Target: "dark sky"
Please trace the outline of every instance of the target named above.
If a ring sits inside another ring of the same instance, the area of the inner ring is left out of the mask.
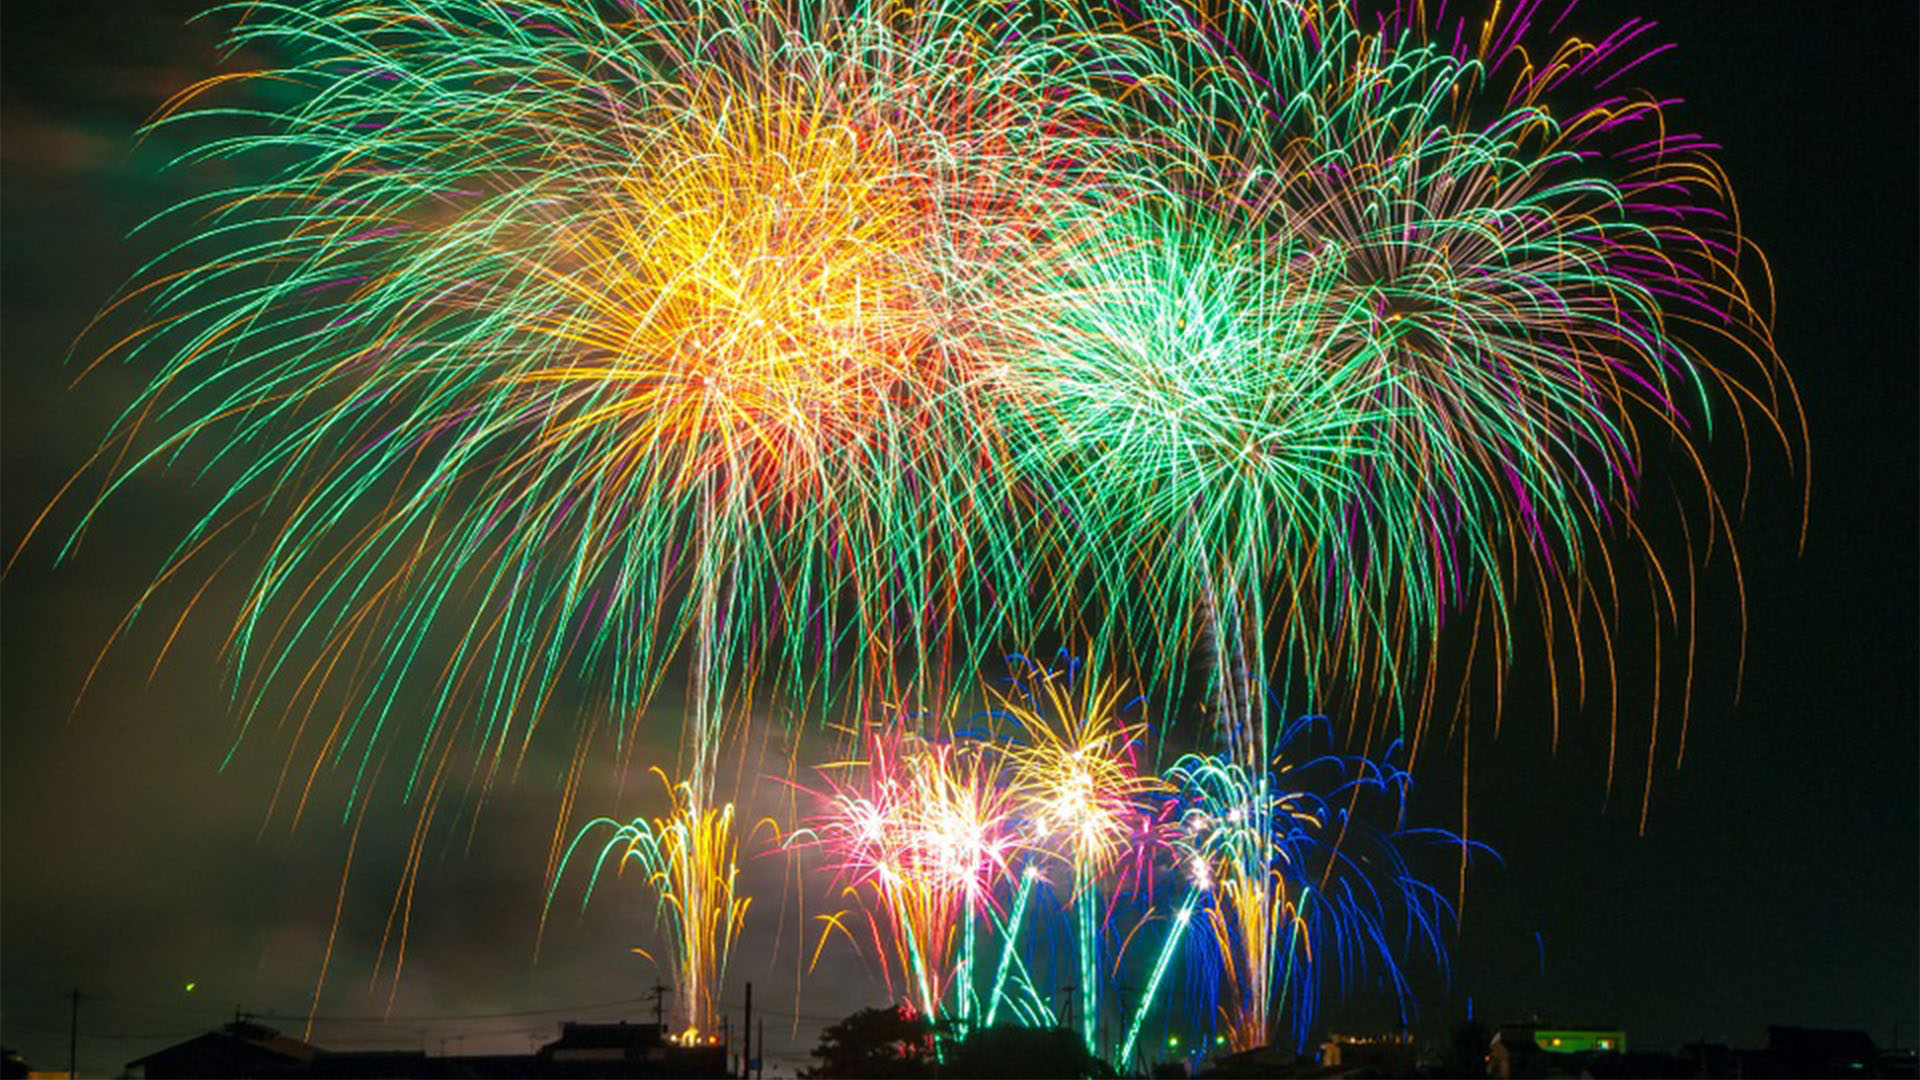
[[[1651,16],[1681,48],[1648,68],[1644,81],[1688,100],[1676,115],[1722,145],[1748,233],[1773,260],[1779,345],[1803,393],[1813,444],[1812,528],[1797,551],[1800,476],[1774,447],[1756,445],[1752,496],[1737,529],[1747,586],[1747,675],[1733,679],[1739,613],[1724,559],[1702,572],[1701,658],[1685,764],[1676,768],[1668,712],[1645,834],[1638,828],[1653,676],[1642,651],[1623,647],[1620,777],[1608,790],[1608,715],[1603,697],[1564,715],[1558,748],[1550,746],[1543,688],[1518,678],[1498,738],[1479,720],[1468,744],[1472,834],[1501,850],[1506,866],[1473,876],[1449,986],[1427,988],[1426,1018],[1440,1025],[1466,1008],[1492,1019],[1538,1014],[1622,1023],[1641,1046],[1706,1037],[1753,1044],[1768,1022],[1865,1027],[1881,1042],[1915,1037],[1920,937],[1916,488],[1915,27],[1898,5],[1698,4],[1649,0],[1583,6],[1588,21]],[[94,655],[162,557],[193,497],[183,476],[152,475],[128,490],[71,563],[55,568],[51,544],[32,545],[5,582],[0,917],[0,1038],[45,1066],[64,1061],[69,988],[83,989],[81,1066],[98,1073],[246,1010],[303,1014],[317,979],[349,832],[335,816],[262,826],[278,760],[273,737],[250,738],[222,772],[233,723],[209,622],[147,680],[166,619],[150,621],[108,660],[79,708],[72,707]],[[65,347],[161,239],[126,236],[147,215],[220,179],[215,171],[160,173],[175,144],[133,145],[133,127],[168,95],[215,66],[213,28],[183,25],[191,3],[90,7],[20,0],[6,5],[0,342],[4,343],[4,535],[7,551],[94,445],[135,376],[111,369],[71,390]],[[406,832],[395,814],[362,835],[315,1037],[328,1046],[518,1047],[546,1038],[559,1018],[639,1017],[652,970],[626,947],[655,942],[631,891],[554,921],[536,964],[533,947],[559,762],[538,757],[488,802],[471,844],[431,847],[398,996],[368,984]],[[755,979],[776,1059],[802,1057],[818,1024],[883,996],[856,960],[833,958],[796,991],[799,912],[776,861],[753,860],[747,876],[758,897],[733,980]],[[1422,762],[1420,811],[1458,826],[1460,740]],[[597,775],[581,802],[626,815],[650,806],[650,792]],[[1722,491],[1739,492],[1739,444],[1727,431],[1714,455]],[[678,725],[657,724],[663,751]]]

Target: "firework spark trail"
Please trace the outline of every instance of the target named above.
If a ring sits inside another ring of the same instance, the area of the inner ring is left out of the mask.
[[[1025,743],[1011,749],[1016,764],[1012,782],[1018,787],[1033,847],[1054,852],[1070,866],[1082,1037],[1089,1051],[1097,1053],[1102,968],[1100,946],[1104,928],[1099,882],[1120,859],[1133,831],[1133,811],[1144,794],[1161,789],[1160,781],[1139,771],[1135,752],[1147,728],[1144,721],[1125,723],[1120,716],[1130,703],[1124,684],[1103,684],[1073,662],[1052,671],[1016,658],[1025,667],[1014,675],[1015,692],[995,695],[997,711],[1018,724]]]
[[[1024,869],[1009,914],[1000,928],[1002,939],[1002,949],[988,997],[988,1005],[982,1026],[990,1028],[994,1026],[1002,1002],[1007,999],[1006,988],[1008,977],[1016,962],[1020,933],[1025,921],[1026,908],[1040,874],[1036,866],[1029,864]]]
[[[973,1009],[974,924],[983,913],[999,914],[994,892],[1022,843],[1012,824],[1014,793],[1007,781],[1010,766],[995,747],[980,741],[929,741],[896,722],[867,733],[864,757],[823,767],[823,809],[809,825],[810,839],[830,852],[847,895],[879,912],[874,943],[891,985],[895,976],[914,993],[914,1007],[931,1018],[943,1015],[952,996],[957,1017],[966,1018]]]
[[[990,1026],[1007,1010],[1021,1023],[1051,1022],[1053,1014],[1021,956],[1034,891],[1046,888],[1042,862],[1061,862],[1072,883],[1064,898],[1086,1011],[1096,1016],[1101,968],[1097,942],[1105,930],[1099,880],[1128,853],[1136,797],[1161,785],[1135,771],[1132,752],[1143,727],[1119,720],[1125,695],[1015,658],[1013,689],[991,693],[986,727],[897,720],[868,731],[864,757],[823,767],[824,787],[814,795],[821,808],[805,831],[808,842],[827,849],[849,897],[866,909],[888,982],[907,988],[914,1007],[928,1016],[950,1015],[964,1026],[977,1017]],[[979,967],[981,918],[1001,947],[990,971]],[[824,917],[828,932],[846,925],[841,914]],[[976,984],[977,973],[992,977],[983,998]],[[1092,1024],[1082,1034],[1092,1047]]]
[[[914,1007],[933,1017],[948,1008],[962,1024],[981,1014],[990,1026],[1007,1006],[1024,1020],[1052,1016],[1019,955],[1033,892],[1045,884],[1042,861],[1061,862],[1071,883],[1064,899],[1077,963],[1085,1039],[1092,1050],[1104,973],[1099,944],[1107,929],[1101,886],[1129,856],[1141,798],[1165,785],[1138,770],[1135,757],[1145,724],[1122,719],[1131,702],[1119,684],[1103,685],[1072,662],[1052,670],[1015,656],[1011,688],[990,692],[984,727],[923,722],[917,733],[899,719],[868,732],[864,757],[827,766],[808,838],[828,850],[852,897],[880,918],[872,921],[878,953],[888,959],[888,979],[915,991]],[[975,985],[981,916],[1001,939],[985,999]],[[829,929],[845,926],[842,917],[827,918]]]
[[[1188,935],[1192,913],[1204,894],[1197,888],[1190,891],[1188,896],[1175,911],[1164,937],[1142,996],[1129,1023],[1122,1043],[1114,1060],[1124,1066],[1131,1066],[1134,1049],[1142,1026],[1152,1005],[1157,1001],[1161,984],[1170,961]]]
[[[1293,533],[1337,524],[1341,503],[1360,494],[1371,385],[1363,363],[1330,357],[1318,278],[1272,262],[1269,237],[1212,225],[1204,209],[1189,206],[1183,213],[1148,209],[1116,217],[1111,227],[1080,237],[1053,262],[1057,290],[1046,303],[1008,312],[995,329],[1009,364],[1005,377],[1015,460],[1023,472],[1049,477],[1052,497],[1071,507],[1057,516],[1105,543],[1065,536],[1047,548],[1069,561],[1055,572],[1061,581],[1096,580],[1095,594],[1110,603],[1137,606],[1112,618],[1150,638],[1108,645],[1096,630],[1091,656],[1138,653],[1154,671],[1176,670],[1201,633],[1202,593],[1228,573],[1286,574],[1276,560],[1325,542]]]
[[[656,926],[665,929],[678,997],[685,1010],[682,1040],[691,1042],[714,1030],[722,987],[733,945],[744,924],[751,898],[737,894],[739,836],[734,829],[734,806],[702,807],[689,783],[671,783],[664,772],[654,769],[672,802],[665,816],[621,822],[608,818],[597,818],[582,828],[564,853],[545,901],[548,911],[577,849],[604,830],[608,836],[594,854],[592,870],[582,894],[582,908],[590,901],[610,858],[622,874],[630,861],[646,875],[646,885],[655,895]]]
[[[1237,1049],[1273,1044],[1282,1015],[1294,1045],[1306,1045],[1326,986],[1344,994],[1362,978],[1377,978],[1395,993],[1404,1012],[1412,1009],[1406,965],[1423,950],[1445,971],[1444,930],[1454,911],[1441,892],[1415,874],[1408,849],[1429,844],[1458,848],[1467,854],[1491,854],[1489,849],[1440,830],[1408,828],[1404,823],[1410,776],[1390,762],[1398,747],[1377,759],[1317,754],[1308,745],[1327,721],[1307,716],[1278,732],[1277,755],[1267,768],[1254,771],[1229,755],[1186,755],[1166,775],[1178,790],[1185,860],[1196,889],[1208,893],[1205,924],[1218,977],[1219,1008],[1227,1039]]]

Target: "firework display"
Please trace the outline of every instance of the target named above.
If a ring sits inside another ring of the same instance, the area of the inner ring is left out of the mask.
[[[1071,528],[1061,580],[1096,581],[1105,623],[1162,673],[1202,644],[1220,658],[1216,690],[1224,723],[1247,730],[1254,673],[1300,670],[1314,696],[1339,686],[1402,703],[1447,615],[1475,611],[1474,626],[1506,648],[1514,594],[1533,585],[1548,620],[1596,605],[1616,573],[1606,528],[1631,513],[1650,442],[1690,444],[1712,419],[1707,406],[1732,409],[1742,432],[1793,408],[1749,274],[1765,266],[1739,236],[1708,143],[1670,129],[1657,96],[1607,87],[1637,64],[1634,24],[1600,42],[1531,43],[1538,4],[1497,11],[1476,28],[1457,15],[1430,24],[1417,4],[1372,17],[1349,5],[1232,5],[1210,20],[1177,3],[1146,3],[1138,20],[1150,49],[1111,53],[1114,66],[1132,65],[1147,129],[1134,206],[1091,232],[1072,221],[984,333],[1005,361],[1003,407],[1022,473],[1040,476]],[[1745,365],[1714,367],[1720,353]]]
[[[1097,167],[1100,137],[1052,88],[1050,40],[952,10],[689,4],[620,11],[564,1],[511,10],[484,3],[288,7],[239,23],[235,44],[289,59],[251,78],[283,88],[252,132],[207,143],[199,158],[277,154],[271,178],[180,209],[209,223],[129,299],[152,319],[113,351],[158,370],[103,449],[112,487],[138,470],[199,452],[226,486],[159,576],[176,577],[237,521],[262,524],[253,581],[230,638],[249,716],[276,700],[294,712],[346,698],[341,724],[301,729],[321,755],[369,761],[396,725],[424,732],[414,772],[462,749],[500,758],[526,743],[560,687],[585,686],[611,716],[636,719],[673,662],[692,667],[683,773],[706,799],[731,702],[750,703],[762,670],[777,668],[792,701],[851,688],[908,692],[958,636],[992,637],[1029,590],[994,572],[1011,544],[993,538],[1009,527],[974,357],[946,344],[973,281],[994,278],[1042,199]],[[189,89],[160,124],[222,117],[231,79]]]
[[[1449,832],[1408,828],[1402,751],[1425,738],[1446,635],[1466,636],[1505,677],[1521,619],[1587,647],[1582,621],[1616,619],[1623,564],[1640,561],[1678,623],[1677,578],[1634,518],[1655,458],[1687,462],[1715,537],[1728,525],[1699,449],[1716,424],[1798,445],[1793,390],[1772,348],[1764,261],[1744,238],[1711,144],[1670,124],[1666,99],[1634,87],[1645,23],[1582,39],[1529,0],[1474,20],[1416,3],[992,5],[961,0],[326,1],[242,6],[231,44],[270,63],[184,91],[154,123],[216,125],[187,163],[248,161],[259,176],[175,209],[196,228],[115,305],[143,321],[104,351],[146,377],[92,462],[63,556],[134,476],[184,464],[213,492],[127,620],[179,583],[247,569],[227,641],[242,729],[271,714],[296,755],[347,775],[364,802],[392,752],[409,800],[440,800],[450,770],[472,769],[482,794],[555,736],[569,747],[564,816],[609,732],[623,769],[664,686],[686,675],[668,812],[586,824],[553,862],[549,908],[575,855],[594,856],[583,904],[609,861],[645,873],[692,1040],[708,1029],[750,901],[736,891],[740,839],[722,761],[771,732],[793,740],[791,787],[808,803],[782,847],[824,854],[841,894],[812,954],[844,938],[917,1013],[965,1028],[1068,1023],[1092,1052],[1138,1068],[1142,1031],[1179,996],[1204,1039],[1237,1049],[1307,1041],[1326,994],[1384,985],[1410,1011],[1409,964],[1444,966],[1454,908],[1416,870],[1414,848],[1485,849]],[[976,716],[956,705],[1011,642],[1069,640],[1082,656],[1048,666],[1017,655]],[[1366,713],[1276,725],[1286,705]]]
[[[1130,836],[1134,808],[1141,795],[1156,788],[1154,779],[1140,775],[1135,758],[1145,725],[1120,723],[1123,692],[1078,674],[1072,666],[1066,672],[1032,671],[1016,676],[1017,693],[1000,698],[1001,711],[1019,725],[1025,744],[1016,750],[1015,782],[1023,792],[1032,843],[1043,850],[1050,844],[1071,869],[1070,901],[1074,914],[1082,1036],[1090,1048],[1094,1047],[1101,977],[1100,951],[1102,914],[1098,882],[1119,859]]]
[[[656,900],[656,923],[664,928],[685,1019],[679,1038],[690,1044],[715,1030],[716,1007],[732,948],[744,923],[752,898],[737,894],[739,835],[734,829],[734,807],[702,808],[688,784],[671,784],[664,773],[654,770],[672,799],[666,816],[622,822],[607,818],[594,819],[581,829],[560,860],[562,873],[583,845],[605,833],[582,893],[582,905],[590,900],[610,859],[620,875],[632,864],[644,877]],[[547,900],[549,910],[561,883],[557,874]]]
[[[1506,647],[1511,595],[1533,583],[1547,613],[1594,608],[1615,572],[1606,525],[1630,512],[1650,440],[1690,442],[1715,406],[1772,417],[1786,387],[1704,142],[1668,128],[1657,97],[1600,91],[1635,63],[1630,34],[1529,52],[1533,5],[1448,27],[1404,7],[1371,23],[1358,9],[1271,4],[1204,17],[1174,3],[1046,14],[887,4],[481,5],[440,2],[281,9],[238,25],[235,43],[289,57],[285,66],[188,90],[159,123],[230,114],[207,100],[251,79],[280,88],[253,131],[207,142],[197,158],[279,154],[271,178],[186,207],[208,223],[129,298],[151,321],[109,351],[159,369],[100,453],[104,496],[140,470],[191,455],[224,486],[158,578],[210,561],[227,529],[254,529],[258,569],[230,637],[249,717],[272,701],[307,714],[333,689],[342,720],[299,729],[322,756],[368,762],[391,727],[424,730],[413,773],[465,746],[499,757],[528,741],[561,685],[590,686],[609,715],[636,718],[676,658],[692,668],[683,771],[707,798],[716,755],[771,670],[782,716],[932,697],[1007,641],[1060,632],[1180,698],[1187,658],[1209,652],[1221,724],[1248,732],[1252,673],[1303,673],[1310,697],[1345,692],[1407,704],[1450,612]],[[1705,346],[1726,343],[1759,377],[1711,366]]]
[[[1443,830],[1407,826],[1410,775],[1397,765],[1398,746],[1372,757],[1330,753],[1331,722],[1306,716],[1274,731],[1275,759],[1254,769],[1228,754],[1183,754],[1161,776],[1138,771],[1136,749],[1147,727],[1117,720],[1125,695],[1072,667],[1047,671],[1016,657],[1015,691],[995,694],[993,717],[1014,722],[987,727],[901,719],[872,734],[862,756],[823,767],[817,814],[801,837],[825,852],[854,907],[824,916],[820,948],[841,935],[878,959],[883,977],[923,1015],[967,1029],[1000,1020],[1036,1026],[1071,1020],[1091,1052],[1130,1065],[1150,1014],[1181,1030],[1170,1010],[1167,968],[1184,951],[1199,990],[1183,998],[1194,1045],[1216,1036],[1231,1049],[1307,1044],[1323,997],[1374,985],[1391,991],[1412,1014],[1410,968],[1427,961],[1444,973],[1453,906],[1419,871],[1419,850],[1437,845],[1469,856],[1489,850]],[[1038,988],[1047,984],[1074,991],[1067,1015]],[[1144,990],[1127,1003],[1110,989],[1138,977]],[[979,964],[982,942],[998,939],[997,959],[989,970]],[[1072,939],[1059,956],[1044,945],[1050,935]]]
[[[1407,847],[1435,843],[1471,852],[1487,850],[1441,830],[1406,828],[1406,800],[1412,777],[1393,764],[1395,749],[1375,759],[1313,752],[1313,735],[1326,719],[1307,716],[1280,730],[1275,760],[1257,771],[1222,755],[1186,755],[1167,774],[1179,792],[1181,849],[1195,888],[1210,897],[1204,914],[1217,976],[1203,983],[1218,990],[1218,1010],[1229,1044],[1240,1050],[1282,1042],[1276,1027],[1286,1019],[1286,1044],[1306,1045],[1324,985],[1344,991],[1369,980],[1389,988],[1399,998],[1403,1019],[1412,1005],[1403,965],[1425,953],[1445,970],[1444,929],[1454,920],[1451,905],[1439,891],[1413,871]]]
[[[941,1015],[948,997],[954,998],[953,1012],[964,1020],[975,1010],[976,923],[991,904],[994,882],[1007,875],[1022,841],[1013,826],[1015,806],[1007,759],[990,743],[973,739],[932,739],[894,723],[868,735],[865,756],[827,767],[826,810],[815,823],[810,836],[829,850],[847,893],[870,898],[866,916],[874,948],[891,987],[895,981],[924,1015]]]

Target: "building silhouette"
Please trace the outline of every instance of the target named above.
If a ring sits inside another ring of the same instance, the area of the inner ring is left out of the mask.
[[[666,1038],[659,1024],[565,1022],[557,1039],[526,1055],[431,1055],[419,1050],[331,1051],[281,1034],[276,1029],[251,1021],[238,1021],[126,1063],[128,1075],[149,1080],[252,1078],[447,1078],[562,1078],[588,1080],[599,1078],[726,1077],[726,1048],[713,1041],[687,1046]]]

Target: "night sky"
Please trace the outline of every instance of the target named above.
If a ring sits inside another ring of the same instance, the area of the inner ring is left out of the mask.
[[[1920,832],[1916,489],[1915,27],[1901,5],[1697,4],[1644,0],[1582,6],[1594,26],[1643,14],[1681,47],[1640,70],[1643,83],[1687,100],[1673,115],[1721,145],[1747,233],[1772,259],[1779,347],[1804,399],[1812,449],[1811,528],[1799,549],[1801,465],[1756,436],[1751,490],[1736,530],[1746,585],[1745,679],[1735,679],[1741,613],[1724,556],[1700,572],[1699,660],[1684,762],[1676,762],[1677,696],[1669,694],[1653,756],[1651,813],[1640,831],[1655,677],[1632,637],[1646,616],[1626,615],[1612,787],[1606,695],[1564,709],[1554,746],[1542,679],[1516,676],[1496,736],[1484,702],[1467,735],[1436,739],[1422,758],[1416,809],[1426,820],[1460,828],[1462,746],[1469,750],[1469,831],[1505,858],[1472,874],[1449,983],[1425,985],[1421,1031],[1435,1035],[1468,1009],[1488,1021],[1538,1015],[1623,1025],[1637,1047],[1704,1038],[1756,1045],[1768,1023],[1865,1028],[1882,1044],[1913,1041],[1920,1008]],[[142,473],[61,567],[51,533],[29,545],[5,580],[0,791],[0,1040],[45,1068],[65,1065],[69,989],[81,988],[81,1069],[99,1073],[247,1011],[290,1018],[308,1012],[337,900],[349,831],[336,812],[314,811],[296,830],[267,808],[285,749],[264,721],[221,769],[235,731],[217,618],[191,621],[165,664],[148,676],[173,612],[139,623],[79,698],[89,667],[203,498],[184,473]],[[218,168],[161,171],[180,144],[161,137],[136,148],[133,129],[171,94],[217,67],[217,23],[186,24],[187,0],[110,7],[23,0],[6,5],[0,342],[4,348],[4,538],[9,553],[143,378],[113,366],[76,385],[67,347],[120,285],[169,238],[129,230],[172,202],[226,182]],[[577,889],[564,896],[534,955],[561,754],[543,751],[483,804],[477,826],[429,845],[399,989],[372,975],[411,821],[391,804],[362,834],[313,1039],[323,1046],[522,1050],[552,1036],[557,1020],[649,1017],[641,998],[656,972],[627,948],[657,945],[638,890],[612,890],[578,916]],[[797,959],[820,889],[800,909],[779,860],[753,858],[745,872],[756,901],[731,982],[754,979],[776,1070],[803,1061],[820,1023],[884,998],[880,983],[843,949],[798,985]],[[580,802],[622,817],[659,809],[652,785],[597,769]],[[1720,430],[1711,462],[1721,492],[1738,501],[1743,463],[1737,430]],[[1378,993],[1323,1015],[1362,1028],[1383,1013]],[[655,755],[671,757],[678,700],[659,701]],[[781,784],[757,783],[744,816],[780,812]],[[1667,497],[1666,461],[1652,468],[1648,489]],[[209,596],[210,609],[238,594],[238,575]]]

